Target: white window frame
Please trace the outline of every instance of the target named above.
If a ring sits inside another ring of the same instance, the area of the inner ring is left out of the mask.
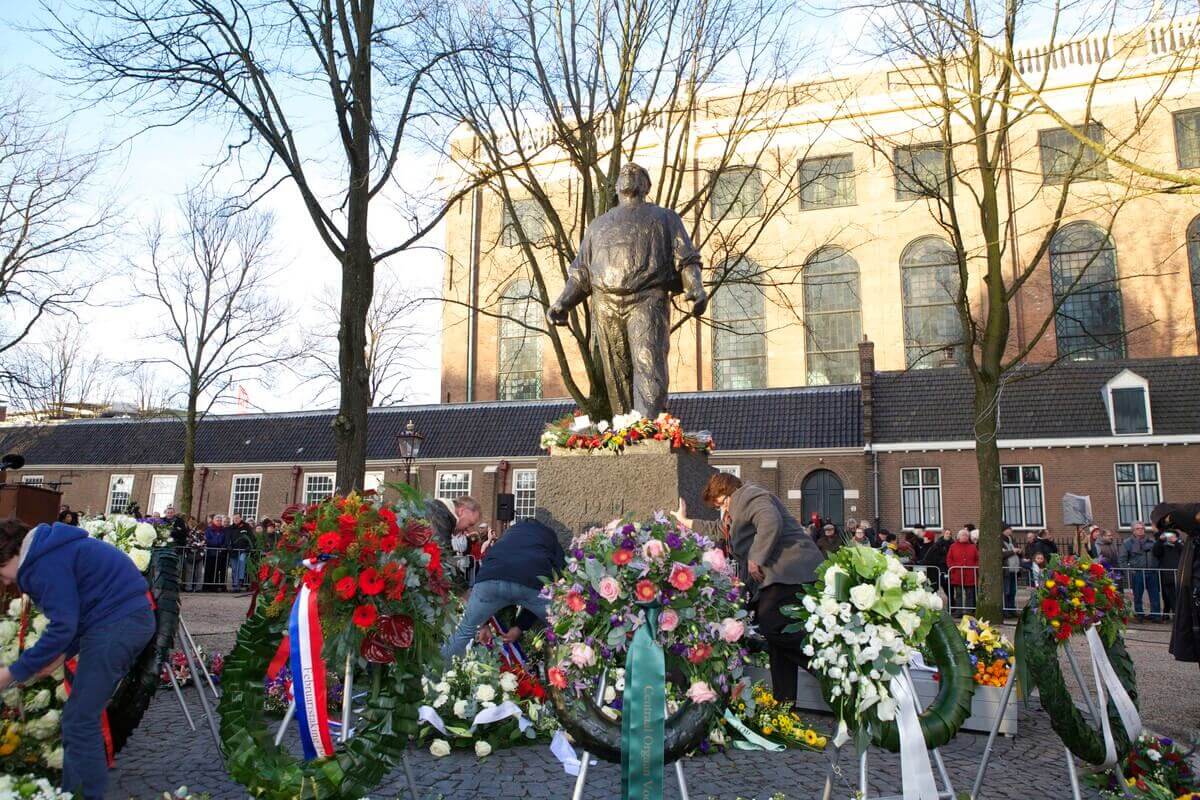
[[[230,517],[235,511],[234,504],[237,493],[236,488],[238,479],[249,478],[256,478],[258,482],[254,503],[254,509],[251,514],[242,513],[243,519],[253,521],[259,519],[259,511],[261,503],[262,487],[262,473],[239,473],[231,476],[230,489],[229,512]]]
[[[110,474],[108,491],[105,508],[107,514],[123,514],[130,501],[133,499],[133,493],[135,482],[135,476],[132,474]],[[114,510],[113,505],[113,496],[116,483],[122,479],[128,480],[128,487],[125,493],[126,497],[125,503],[118,509]]]
[[[535,517],[536,510],[537,468],[524,468],[522,469],[514,469],[512,475],[512,483],[514,499],[514,518],[517,520]],[[521,478],[527,478],[532,474],[532,486],[520,486]]]
[[[1104,402],[1109,418],[1111,432],[1115,436],[1142,436],[1153,435],[1153,419],[1151,411],[1150,394],[1150,389],[1148,380],[1128,369],[1124,369],[1107,382],[1102,390]],[[1113,398],[1113,391],[1120,389],[1142,389],[1147,425],[1147,430],[1140,432],[1119,433],[1117,429],[1115,405]]]
[[[175,496],[178,490],[178,486],[179,476],[172,474],[152,474],[150,482],[150,489],[147,504],[146,513],[151,514],[155,514],[161,511],[165,511],[166,507],[173,505]],[[156,508],[155,497],[155,485],[156,481],[164,478],[170,478],[174,480],[172,491],[167,503],[160,508]]]
[[[713,465],[712,468],[720,472],[729,474],[739,478],[741,477],[741,466],[736,464],[732,465]]]
[[[935,527],[944,528],[943,504],[944,500],[944,485],[941,467],[921,466],[901,466],[900,475],[901,531],[911,531],[916,529],[906,524],[905,490],[915,488],[904,484],[904,472],[908,470],[916,470],[918,474],[918,482],[915,487],[919,493],[921,508],[921,523],[927,526],[931,524],[925,504],[925,491],[929,488],[935,488],[931,485],[926,486],[923,481],[923,470],[936,470],[938,477],[937,491],[938,495],[938,520]]]
[[[1163,479],[1161,463],[1157,461],[1121,461],[1113,463],[1114,490],[1114,498],[1116,505],[1116,513],[1118,521],[1118,530],[1126,531],[1131,529],[1133,523],[1122,523],[1120,519],[1121,504],[1120,499],[1120,486],[1125,485],[1132,485],[1137,496],[1138,508],[1138,514],[1141,514],[1141,505],[1140,490],[1143,485],[1156,485],[1158,489],[1158,502],[1162,502],[1162,491]],[[1139,476],[1138,467],[1144,464],[1154,464],[1156,468],[1157,482],[1142,481]],[[1117,480],[1117,467],[1131,464],[1134,468],[1134,482]],[[1139,517],[1133,521],[1145,522],[1149,527],[1150,520]]]
[[[336,473],[330,472],[306,472],[303,477],[304,483],[303,504],[307,506],[323,500],[332,495],[336,488]],[[331,484],[331,489],[329,494],[322,494],[321,498],[311,499],[310,485],[310,479],[321,478],[328,479]]]
[[[25,474],[21,476],[21,484],[31,486],[43,486],[45,482],[44,475]]]
[[[1041,515],[1042,523],[1038,525],[1017,525],[1005,515],[1004,522],[1012,527],[1014,531],[1042,530],[1048,527],[1047,522],[1045,499],[1046,495],[1046,471],[1042,464],[1026,463],[1028,464],[1001,464],[1001,470],[1002,510],[1003,508],[1003,491],[1006,486],[1011,487],[1016,486],[1020,488],[1022,493],[1022,519],[1025,515],[1024,498],[1024,490],[1035,485],[1040,489],[1041,503]],[[1003,472],[1004,468],[1015,468],[1020,471],[1019,484],[1005,484],[1003,480]],[[1039,469],[1040,480],[1038,484],[1026,484],[1023,470],[1027,468],[1035,467]]]
[[[461,496],[469,496],[471,492],[473,480],[473,471],[468,469],[466,470],[437,470],[435,477],[435,498],[441,500],[452,500]],[[455,494],[443,494],[442,477],[451,475],[466,475],[466,486],[465,491],[459,492],[458,489],[454,489]]]

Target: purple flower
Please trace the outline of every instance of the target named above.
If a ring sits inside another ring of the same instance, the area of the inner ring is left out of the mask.
[[[636,542],[634,538],[630,537],[625,537],[621,543],[621,548],[627,550],[634,550],[636,546]]]
[[[577,560],[582,560],[584,557],[584,551],[579,548],[575,548],[572,552],[572,557]]]
[[[672,645],[671,645],[670,649],[673,654],[678,655],[683,655],[687,650],[686,644],[681,643],[677,643]]]
[[[682,539],[676,532],[672,531],[665,537],[666,544],[672,549],[677,549],[681,547],[683,543]]]
[[[618,626],[623,624],[623,617],[619,615],[615,615],[610,617],[610,625],[614,627]]]
[[[555,642],[557,637],[552,630],[547,630],[546,635],[548,642]]]
[[[620,711],[623,709],[623,695],[617,695],[609,706],[615,710]]]
[[[1159,740],[1161,745],[1165,747],[1169,747],[1173,746],[1173,740],[1166,737],[1164,737]]]
[[[632,524],[626,524],[621,530],[622,533],[626,535],[630,535],[636,532],[636,527]]]
[[[599,610],[599,606],[597,602],[593,600],[589,600],[586,605],[585,609],[587,614],[592,615],[596,614]]]

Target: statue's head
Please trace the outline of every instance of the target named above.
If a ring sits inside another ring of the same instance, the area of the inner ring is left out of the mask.
[[[643,200],[649,192],[651,185],[649,173],[643,167],[631,162],[627,162],[622,167],[619,174],[616,187],[618,194],[622,199],[632,199]]]

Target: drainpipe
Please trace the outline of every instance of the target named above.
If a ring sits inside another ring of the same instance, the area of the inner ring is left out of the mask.
[[[879,471],[878,452],[874,450],[873,446],[868,445],[872,456],[873,486],[873,508],[874,526],[876,531],[880,530],[880,509],[879,486]]]
[[[295,505],[298,501],[298,495],[300,478],[302,473],[302,469],[300,465],[294,465],[291,471],[293,480],[290,503],[291,505]]]
[[[466,402],[475,402],[478,325],[479,274],[481,255],[481,233],[482,201],[481,190],[477,189],[472,194],[471,222],[472,227],[468,285],[468,318],[466,379],[465,398]]]
[[[198,522],[204,519],[203,514],[203,505],[207,480],[210,472],[209,468],[205,466],[200,468],[200,478],[201,478],[198,496],[197,509],[195,515]]]
[[[498,465],[497,470],[497,494],[506,492],[508,488],[510,469],[510,463],[506,460],[501,460]],[[496,520],[499,527],[498,534],[502,534],[507,527],[508,523]]]

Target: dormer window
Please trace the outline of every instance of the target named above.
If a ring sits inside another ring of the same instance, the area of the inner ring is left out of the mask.
[[[1113,435],[1147,435],[1152,433],[1152,421],[1149,394],[1149,385],[1146,379],[1129,370],[1123,370],[1106,384],[1104,390],[1104,399]]]

